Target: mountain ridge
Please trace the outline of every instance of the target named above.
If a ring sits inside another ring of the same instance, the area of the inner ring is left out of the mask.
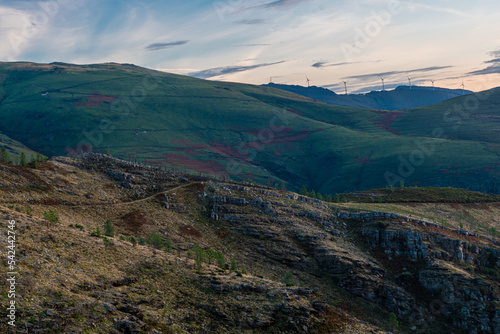
[[[374,91],[363,94],[338,94],[326,88],[314,86],[309,87],[305,87],[297,85],[291,85],[270,83],[261,86],[277,88],[315,99],[319,101],[333,105],[362,108],[388,110],[400,110],[413,108],[438,103],[456,97],[473,93],[472,91],[457,89],[449,89],[437,87],[411,86],[398,86],[394,90]]]

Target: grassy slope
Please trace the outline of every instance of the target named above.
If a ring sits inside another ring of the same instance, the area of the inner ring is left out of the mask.
[[[252,178],[260,182],[284,181],[294,190],[304,184],[323,193],[339,192],[382,187],[388,182],[383,175],[387,170],[397,174],[400,156],[406,159],[415,147],[414,138],[407,138],[399,119],[406,119],[406,114],[395,112],[378,112],[362,109],[332,106],[276,89],[232,83],[212,82],[176,75],[155,72],[129,65],[108,64],[104,65],[78,66],[60,64],[40,65],[25,63],[2,63],[0,67],[0,76],[2,80],[0,114],[0,131],[48,155],[62,155],[75,150],[79,143],[91,143],[94,149],[109,150],[116,156],[134,158],[153,164],[164,165],[208,174],[229,175],[237,179]],[[447,186],[454,185],[482,185],[488,178],[498,182],[497,143],[487,144],[470,140],[455,141],[429,138],[436,147],[435,152],[406,179],[406,184]],[[144,91],[144,79],[153,72],[156,79],[149,79],[146,85],[156,85],[154,89]],[[107,134],[98,130],[103,124],[112,126],[114,130]],[[428,136],[423,132],[410,135]],[[239,168],[231,168],[236,163]]]

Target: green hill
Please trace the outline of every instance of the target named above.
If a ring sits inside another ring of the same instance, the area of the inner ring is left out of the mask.
[[[432,128],[441,126],[438,120],[447,106],[462,99],[458,98],[433,106],[401,112],[393,112],[332,106],[302,96],[272,88],[241,84],[209,81],[149,70],[132,65],[108,64],[78,66],[67,64],[0,63],[0,131],[30,147],[47,155],[72,155],[87,150],[108,151],[114,156],[192,172],[230,177],[237,180],[251,179],[261,183],[285,183],[289,189],[297,190],[301,185],[326,193],[362,190],[400,184],[424,186],[457,186],[484,191],[496,190],[499,179],[499,146],[493,131],[499,124],[497,103],[500,92],[494,91],[489,99],[481,102],[481,110],[486,110],[490,119],[465,118],[461,127],[452,131],[446,130],[447,137],[432,138]],[[433,149],[418,155],[422,145]]]

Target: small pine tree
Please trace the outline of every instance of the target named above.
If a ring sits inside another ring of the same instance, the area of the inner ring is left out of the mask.
[[[215,256],[217,263],[220,268],[225,268],[225,260],[223,254],[219,251],[218,250],[215,254]]]
[[[10,159],[9,153],[7,151],[5,147],[2,147],[0,151],[0,161],[4,163],[9,163]]]
[[[300,195],[307,196],[308,194],[307,188],[303,185],[300,189],[299,193]]]
[[[143,239],[145,238],[140,237],[138,241],[138,244],[144,246],[146,243],[147,242]]]
[[[27,164],[26,158],[26,154],[23,152],[21,152],[20,161],[20,165],[22,166],[26,166]]]
[[[105,236],[112,237],[114,237],[115,233],[114,227],[110,220],[106,220],[105,224],[104,225],[104,232]]]
[[[216,254],[212,249],[208,248],[205,252],[206,253],[207,261],[210,265],[212,261],[212,259],[214,259]]]
[[[337,203],[341,202],[340,201],[340,196],[337,192],[335,195],[334,201]]]
[[[322,195],[320,194],[322,193],[318,193],[316,197],[318,198],[316,199],[323,201],[324,199]]]
[[[245,265],[242,265],[241,269],[241,273],[245,275],[247,274],[247,271]]]
[[[391,312],[389,315],[389,325],[392,331],[393,330],[397,330],[399,327],[399,323],[397,317],[395,313]]]
[[[294,286],[295,284],[295,280],[294,275],[290,272],[286,272],[282,280],[283,283],[287,285],[285,286]]]
[[[230,266],[231,271],[236,271],[238,268],[235,260],[233,259],[235,258],[231,259],[231,268]]]
[[[165,248],[166,252],[171,252],[172,248],[172,242],[170,238],[167,238],[166,242],[165,240]]]
[[[316,198],[316,193],[313,188],[310,193],[309,191],[309,197],[314,198]]]

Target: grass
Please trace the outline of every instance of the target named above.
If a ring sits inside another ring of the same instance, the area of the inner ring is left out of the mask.
[[[148,164],[199,173],[230,177],[236,180],[250,179],[262,184],[284,182],[289,190],[297,190],[303,185],[323,194],[329,194],[384,187],[388,182],[384,176],[387,172],[398,174],[401,158],[408,160],[412,152],[420,148],[414,140],[423,140],[434,150],[405,180],[406,185],[464,187],[482,191],[497,191],[499,142],[493,129],[499,125],[495,118],[488,118],[484,111],[495,113],[494,106],[500,95],[497,91],[481,105],[481,113],[477,112],[456,131],[451,126],[446,127],[447,139],[433,138],[428,125],[445,126],[434,116],[458,100],[401,113],[397,119],[372,110],[332,106],[277,89],[233,83],[214,82],[148,70],[128,65],[107,64],[80,66],[63,64],[1,63],[0,70],[2,77],[3,100],[0,105],[0,131],[33,149],[48,155],[65,155],[77,152],[78,143],[91,144],[93,150],[103,152],[108,149],[112,155],[129,160],[137,159]],[[146,98],[136,96],[145,88],[145,78],[152,73],[156,76],[147,80]],[[468,133],[479,134],[471,139]],[[399,136],[392,132],[392,128],[397,129]],[[8,124],[17,124],[15,129]]]

